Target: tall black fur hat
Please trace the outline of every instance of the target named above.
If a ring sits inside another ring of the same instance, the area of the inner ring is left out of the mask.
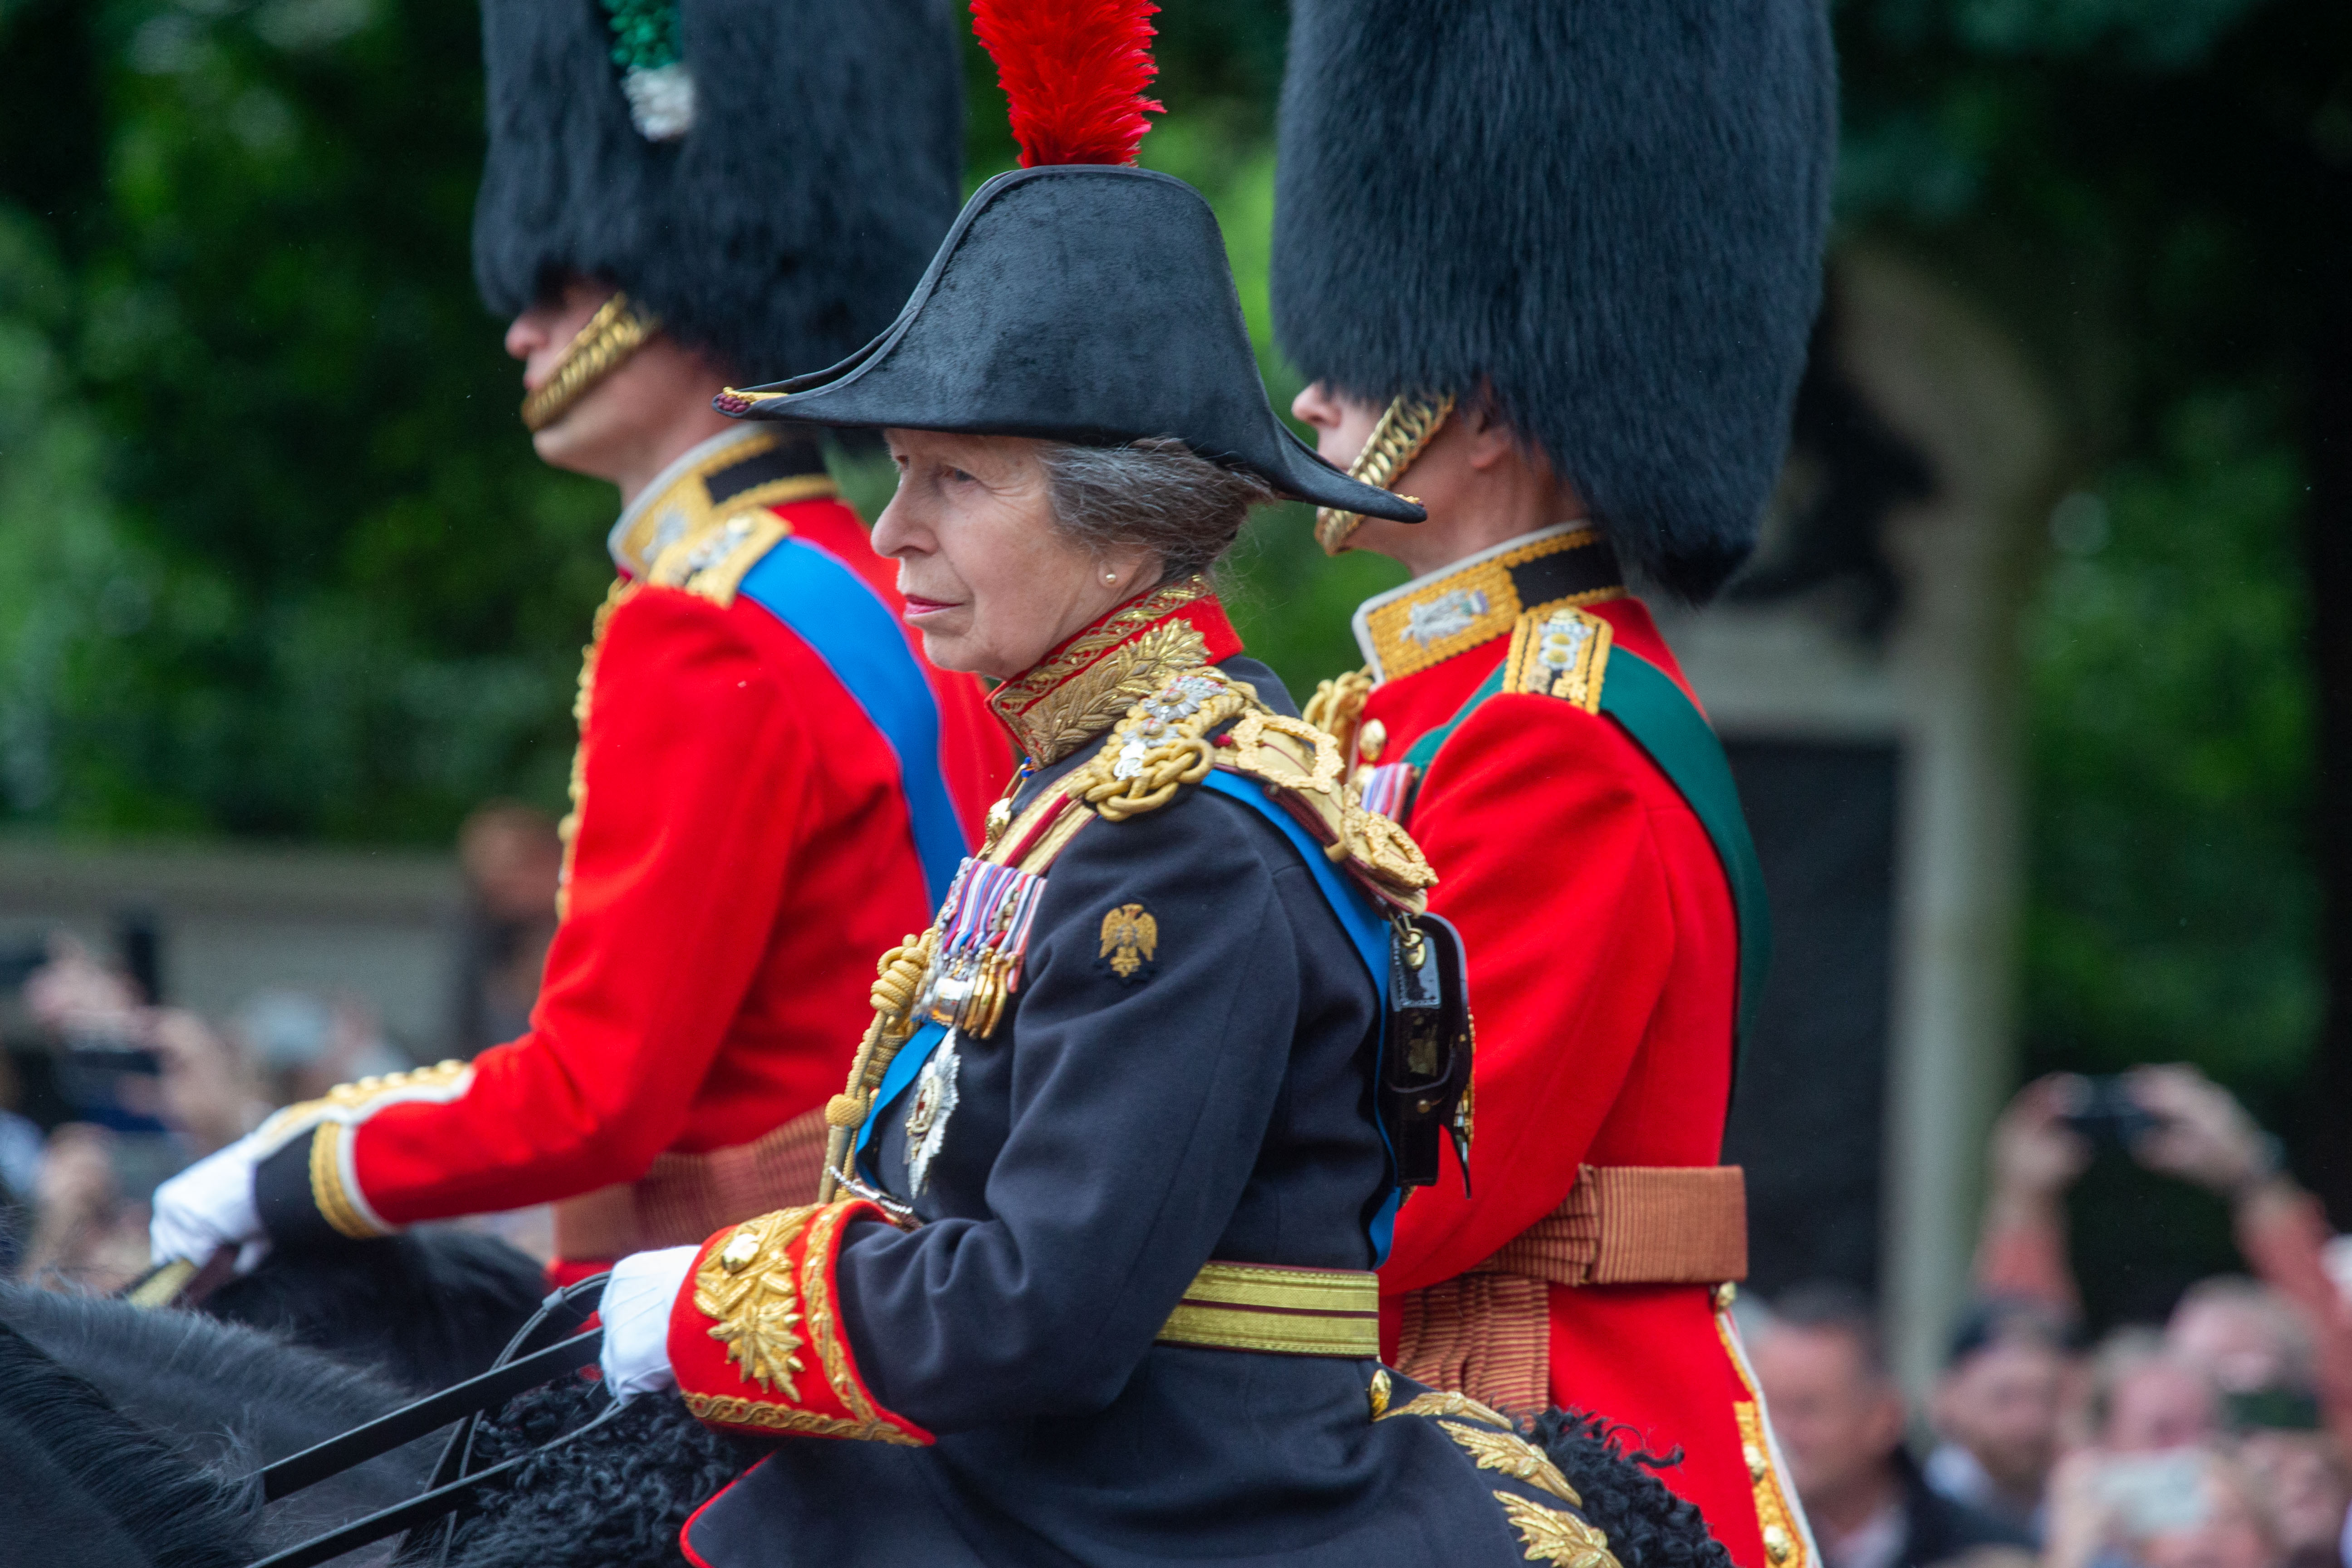
[[[690,124],[634,110],[605,8],[596,0],[483,0],[489,147],[474,223],[475,271],[484,300],[500,314],[519,313],[566,270],[607,279],[660,318],[673,336],[721,360],[735,379],[765,379],[840,359],[891,321],[960,206],[962,120],[959,21],[952,0],[677,0],[673,45],[691,88]]]
[[[1302,374],[1372,402],[1415,391],[1472,397],[1489,385],[1499,414],[1575,487],[1625,557],[1670,591],[1703,600],[1746,558],[1782,459],[1818,289],[1835,142],[1835,71],[1822,0],[1296,0],[1281,117],[1271,300],[1278,340]]]

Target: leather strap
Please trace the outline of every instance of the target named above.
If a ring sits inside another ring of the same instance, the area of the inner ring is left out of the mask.
[[[1509,1274],[1570,1287],[1645,1284],[1718,1284],[1745,1279],[1748,1264],[1744,1173],[1739,1166],[1688,1167],[1585,1166],[1564,1203],[1479,1265],[1475,1272]]]
[[[568,1261],[611,1260],[636,1251],[701,1243],[719,1229],[770,1211],[814,1202],[824,1155],[826,1130],[821,1107],[793,1118],[755,1142],[698,1153],[667,1152],[657,1157],[645,1177],[633,1184],[618,1184],[554,1204],[555,1255]]]
[[[1273,1353],[1375,1359],[1380,1355],[1378,1277],[1370,1271],[1301,1268],[1212,1261],[1203,1267],[1156,1338],[1161,1343]]]

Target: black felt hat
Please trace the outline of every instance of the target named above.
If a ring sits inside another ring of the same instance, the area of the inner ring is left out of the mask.
[[[676,339],[712,353],[739,379],[769,378],[847,353],[889,321],[953,217],[961,192],[962,120],[959,18],[952,0],[677,0],[672,65],[652,73],[615,64],[616,39],[598,0],[484,0],[489,148],[475,215],[474,265],[483,299],[503,315],[521,311],[568,271],[608,280],[658,317]]]
[[[1215,217],[1197,191],[1167,174],[1102,163],[1020,169],[987,182],[968,203],[894,324],[854,355],[822,372],[722,395],[717,406],[748,417],[1033,437],[1101,447],[1148,437],[1177,437],[1198,455],[1253,472],[1286,496],[1410,523],[1424,513],[1398,496],[1350,479],[1298,440],[1274,414],[1258,373]]]
[[[1710,595],[1748,553],[1784,455],[1793,397],[1817,301],[1835,136],[1835,68],[1821,0],[1295,0],[1279,137],[1271,300],[1277,339],[1301,373],[1373,403],[1407,394],[1491,395],[1499,414],[1575,487],[1623,556],[1669,589],[1696,600]]]

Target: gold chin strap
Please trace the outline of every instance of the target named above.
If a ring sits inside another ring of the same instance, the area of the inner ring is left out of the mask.
[[[1409,393],[1397,395],[1386,408],[1349,471],[1349,477],[1377,488],[1391,489],[1444,424],[1455,406],[1455,396]],[[1326,507],[1317,510],[1316,535],[1326,553],[1334,557],[1348,548],[1349,540],[1363,520],[1360,513]]]
[[[549,379],[524,399],[520,415],[528,430],[536,433],[561,419],[591,390],[626,361],[660,329],[658,317],[640,312],[623,292],[615,291],[594,313],[566,347]]]

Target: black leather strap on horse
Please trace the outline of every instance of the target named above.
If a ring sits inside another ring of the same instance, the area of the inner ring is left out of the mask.
[[[312,1568],[360,1547],[440,1518],[467,1503],[484,1484],[524,1465],[540,1456],[582,1436],[614,1418],[625,1406],[616,1403],[591,1422],[524,1454],[516,1455],[496,1466],[435,1489],[255,1563],[249,1568]]]
[[[598,1275],[551,1294],[502,1350],[490,1370],[266,1468],[253,1478],[266,1505],[374,1458],[455,1421],[461,1424],[446,1447],[425,1493],[261,1560],[251,1568],[307,1568],[388,1536],[438,1520],[467,1503],[485,1483],[604,1424],[622,1408],[617,1404],[579,1429],[476,1474],[464,1473],[479,1415],[503,1405],[515,1394],[577,1371],[598,1358],[604,1331],[575,1332],[601,1295],[606,1276]],[[548,1331],[565,1335],[552,1345],[527,1352],[533,1340]]]
[[[583,1333],[460,1383],[267,1467],[257,1475],[264,1502],[273,1502],[393,1450],[467,1416],[501,1405],[513,1395],[588,1365],[600,1355],[604,1337],[600,1330]]]

